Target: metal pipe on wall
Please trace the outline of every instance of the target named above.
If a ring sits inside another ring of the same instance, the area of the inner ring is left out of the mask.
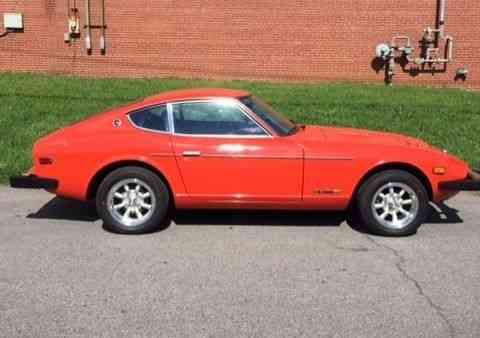
[[[414,48],[410,44],[410,38],[407,36],[397,35],[392,38],[390,45],[384,43],[377,45],[376,52],[377,57],[386,62],[386,73],[385,80],[387,84],[391,84],[395,71],[395,63],[397,58],[401,57],[409,63],[413,63],[421,67],[422,72],[429,66],[433,73],[437,64],[443,64],[442,72],[446,71],[447,64],[453,61],[454,45],[454,40],[452,36],[445,34],[446,0],[436,0],[437,5],[436,10],[437,19],[435,24],[435,28],[427,27],[424,31],[422,39],[420,43],[421,53],[419,57],[415,57]],[[441,49],[443,46],[443,55],[441,55]],[[463,74],[469,71],[464,70]]]
[[[445,18],[446,0],[438,0],[440,1],[439,6],[439,10],[438,27],[437,27],[440,33],[440,38],[444,39],[444,34]]]
[[[91,50],[91,21],[90,4],[90,0],[85,0],[85,9],[86,23],[85,28],[86,26],[86,32],[85,43],[87,51],[90,52]]]
[[[446,48],[445,55],[445,59],[439,61],[442,62],[448,63],[452,61],[453,61],[453,37],[449,36],[446,36],[445,38]]]
[[[105,0],[101,0],[102,10],[102,16],[101,29],[102,31],[100,41],[100,45],[101,53],[105,55],[106,49],[105,30],[106,30],[105,19]]]

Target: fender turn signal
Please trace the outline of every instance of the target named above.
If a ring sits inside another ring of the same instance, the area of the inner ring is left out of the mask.
[[[39,164],[42,165],[49,165],[53,164],[53,159],[49,158],[47,158],[41,157],[43,158],[39,158]]]
[[[433,174],[438,175],[444,175],[446,172],[446,168],[444,167],[434,167],[433,170]]]

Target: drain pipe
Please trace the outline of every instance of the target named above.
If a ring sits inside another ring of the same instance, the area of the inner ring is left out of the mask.
[[[91,23],[90,0],[85,0],[85,8],[86,22],[85,26],[87,30],[86,31],[85,44],[86,46],[87,52],[91,52]]]

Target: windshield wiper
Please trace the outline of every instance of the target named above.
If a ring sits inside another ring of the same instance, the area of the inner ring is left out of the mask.
[[[304,124],[295,124],[287,133],[286,135],[288,136],[292,135],[296,133],[301,129],[305,129],[306,127],[306,125]]]
[[[287,133],[286,135],[288,136],[291,135],[295,134],[299,129],[300,129],[298,125],[294,125]]]

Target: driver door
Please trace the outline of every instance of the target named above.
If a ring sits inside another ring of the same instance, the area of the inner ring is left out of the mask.
[[[213,100],[194,101],[170,104],[174,133],[173,140],[176,159],[187,190],[188,200],[194,204],[220,205],[225,204],[231,206],[255,203],[254,206],[278,204],[301,201],[303,169],[303,149],[289,138],[272,136],[253,119],[235,99],[215,99]]]

